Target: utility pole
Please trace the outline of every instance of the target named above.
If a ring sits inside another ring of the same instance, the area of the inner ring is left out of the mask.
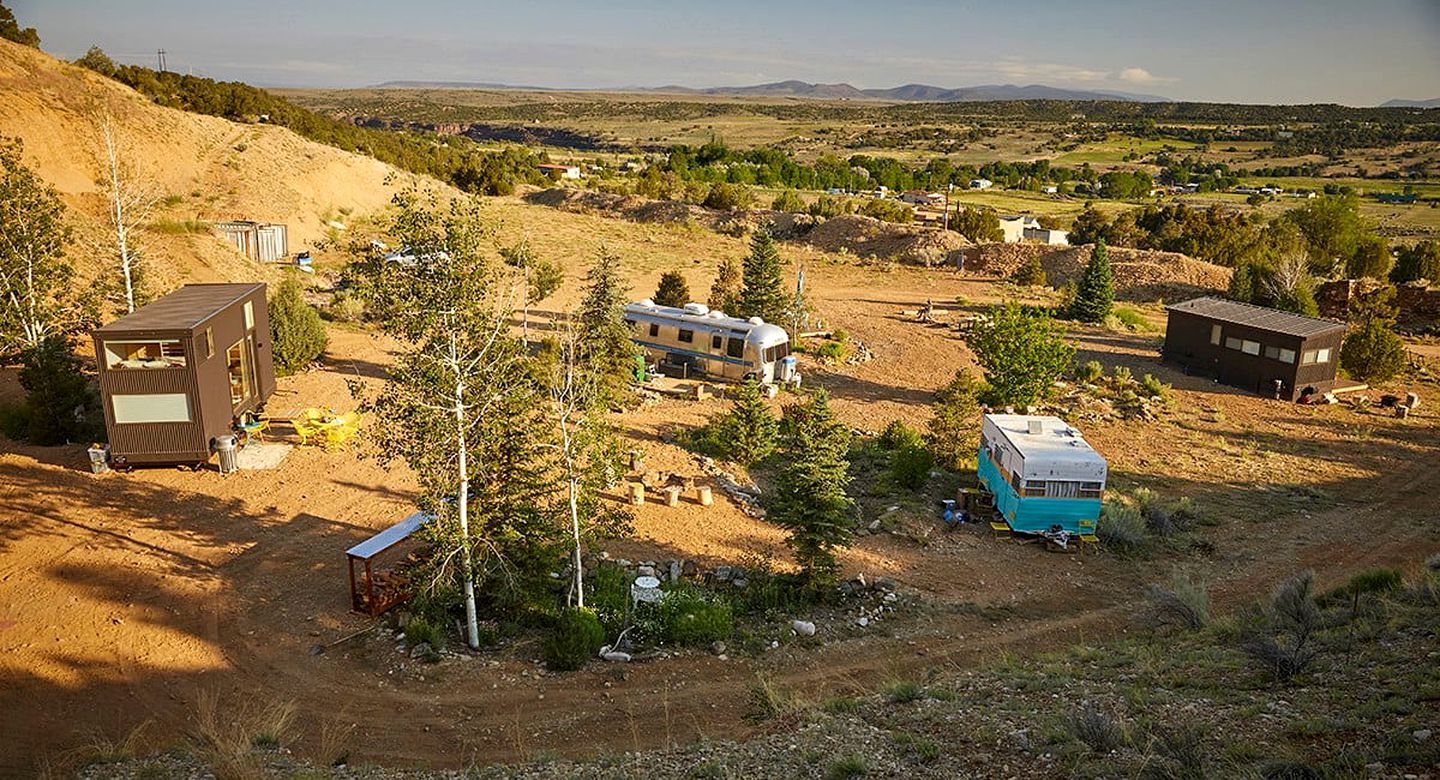
[[[159,72],[163,73],[167,71],[165,56],[166,56],[166,50],[162,49],[157,50],[158,68]]]

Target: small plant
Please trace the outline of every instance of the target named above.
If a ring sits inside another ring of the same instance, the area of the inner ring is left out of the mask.
[[[668,591],[665,597],[656,608],[659,639],[670,644],[695,647],[730,638],[734,632],[734,621],[732,609],[728,603],[718,598],[708,598],[696,587],[683,583]]]
[[[1131,331],[1148,331],[1152,329],[1149,323],[1139,311],[1125,307],[1115,307],[1110,315],[1118,322],[1118,324]]]
[[[1364,571],[1354,576],[1343,586],[1331,595],[1349,598],[1352,616],[1357,615],[1362,597],[1368,595],[1377,595],[1399,591],[1404,584],[1403,574],[1398,569],[1379,567]]]
[[[1097,525],[1096,534],[1103,545],[1122,554],[1135,554],[1140,552],[1147,546],[1146,523],[1139,511],[1133,507],[1115,502],[1107,502]]]
[[[891,683],[887,688],[887,697],[893,703],[910,703],[926,697],[924,687],[918,682],[911,680],[898,680]]]
[[[1209,600],[1208,591],[1204,582],[1177,573],[1169,586],[1152,585],[1147,594],[1150,605],[1152,622],[1162,626],[1175,626],[1196,630],[1203,628],[1209,622]]]
[[[1067,723],[1069,734],[1098,754],[1108,754],[1122,745],[1124,741],[1124,729],[1115,719],[1092,703],[1087,701],[1070,714]]]
[[[1270,673],[1278,681],[1285,681],[1304,671],[1318,654],[1316,635],[1321,626],[1321,614],[1313,594],[1314,572],[1305,571],[1281,583],[1275,590],[1260,626],[1256,627],[1242,640],[1241,649],[1256,664]]]
[[[553,669],[565,671],[578,669],[597,654],[604,641],[605,633],[595,613],[587,609],[571,607],[564,610],[560,613],[544,646],[544,660]]]
[[[832,714],[845,714],[854,712],[858,710],[860,706],[859,700],[848,696],[839,696],[826,701],[823,706],[824,710]]]
[[[1171,386],[1155,378],[1151,373],[1144,374],[1140,384],[1144,392],[1147,397],[1159,397],[1163,400],[1168,400],[1171,394]]]
[[[835,362],[843,362],[846,358],[848,354],[848,347],[844,342],[832,340],[827,340],[814,350],[814,354],[820,359]]]
[[[361,298],[348,290],[342,290],[335,293],[329,305],[326,309],[326,314],[332,321],[349,323],[361,321],[365,315],[365,305]]]
[[[433,623],[421,615],[416,615],[410,619],[404,628],[404,638],[407,645],[413,648],[424,644],[433,650],[438,650],[442,648],[444,640],[443,630],[439,624]]]
[[[827,766],[825,776],[827,780],[844,780],[866,776],[869,772],[869,767],[864,757],[858,754],[850,754],[834,760]]]
[[[1131,370],[1125,366],[1117,365],[1112,370],[1112,379],[1117,386],[1122,386],[1127,385],[1133,381],[1133,376]]]
[[[1103,365],[1097,360],[1089,360],[1077,367],[1075,374],[1076,380],[1082,383],[1093,384],[1103,377],[1104,370]]]

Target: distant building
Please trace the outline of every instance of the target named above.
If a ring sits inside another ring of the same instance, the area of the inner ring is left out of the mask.
[[[1394,204],[1412,204],[1416,202],[1416,195],[1412,194],[1378,193],[1374,196],[1379,203]]]
[[[922,190],[907,190],[900,195],[900,200],[907,203],[916,204],[922,204],[927,202],[928,193]]]
[[[982,190],[991,188],[994,183],[990,180],[982,178],[971,179],[969,183],[969,188],[972,189]]]
[[[1291,400],[1329,392],[1335,385],[1337,361],[1346,326],[1343,322],[1314,318],[1213,297],[1204,297],[1167,306],[1168,322],[1162,354],[1165,361],[1177,364],[1188,374],[1210,377],[1218,382],[1279,399]]]
[[[262,262],[277,262],[285,259],[288,255],[288,230],[286,225],[280,224],[261,223],[252,221],[231,221],[216,223],[215,228],[230,243],[248,258]]]
[[[1007,243],[1018,243],[1026,238],[1025,232],[1030,229],[1037,230],[1042,228],[1035,217],[1026,215],[1003,215],[999,217],[1000,226],[1004,235],[1003,240]]]
[[[545,173],[555,175],[561,179],[578,179],[582,178],[582,169],[577,165],[553,164],[539,164],[536,168]]]
[[[1041,185],[1040,192],[1044,194],[1058,194],[1058,187],[1055,185]]]
[[[1024,228],[1022,233],[1024,241],[1032,241],[1049,245],[1058,246],[1068,245],[1068,231],[1035,227],[1036,228]]]

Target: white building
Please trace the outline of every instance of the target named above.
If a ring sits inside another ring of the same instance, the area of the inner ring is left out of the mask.
[[[1055,185],[1042,185],[1040,189],[1041,193],[1046,194],[1058,194],[1058,187]]]
[[[1003,215],[999,217],[1000,226],[1004,235],[1003,240],[1007,243],[1018,243],[1026,238],[1025,231],[1033,229],[1041,229],[1036,217],[1025,215]]]
[[[576,165],[552,164],[540,164],[536,167],[544,173],[557,175],[561,179],[579,179],[583,176],[580,166]]]
[[[982,190],[991,188],[994,183],[990,180],[982,178],[971,179],[969,183],[969,189],[975,189]]]
[[[1026,227],[1022,233],[1024,241],[1032,241],[1054,246],[1068,246],[1068,231],[1055,229],[1033,228]]]

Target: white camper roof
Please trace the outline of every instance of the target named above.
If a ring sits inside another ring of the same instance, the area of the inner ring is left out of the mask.
[[[1058,417],[1008,414],[985,414],[982,421],[982,432],[1004,439],[1020,458],[1021,464],[1006,463],[1007,468],[1019,469],[1024,477],[1039,479],[1051,478],[1104,481],[1107,470],[1107,462],[1083,437],[1080,432]]]
[[[782,327],[765,322],[758,317],[747,319],[729,316],[718,310],[711,310],[703,304],[691,303],[684,308],[661,306],[648,299],[627,304],[624,308],[625,316],[658,319],[668,322],[686,323],[709,329],[725,328],[744,333],[764,343],[788,341],[790,336]]]

